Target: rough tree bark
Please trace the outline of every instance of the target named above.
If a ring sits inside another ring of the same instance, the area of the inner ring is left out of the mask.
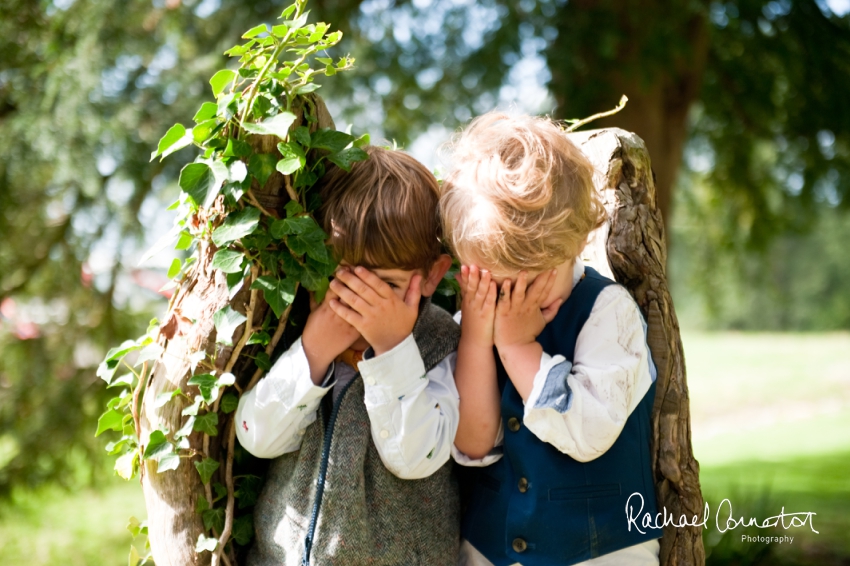
[[[229,304],[233,309],[245,314],[251,293],[246,286],[230,300],[224,273],[210,267],[216,248],[211,242],[205,242],[191,271],[172,299],[162,325],[159,340],[165,351],[148,378],[140,418],[142,443],[146,444],[151,431],[163,427],[172,432],[180,429],[185,418],[180,413],[189,403],[179,396],[164,406],[156,409],[154,401],[160,393],[180,388],[184,393],[195,388],[186,384],[191,375],[189,356],[202,350],[215,359],[217,372],[231,371],[236,377],[236,384],[244,388],[255,374],[254,363],[246,356],[258,347],[241,349],[239,345],[245,326],[238,328],[232,339],[234,346],[224,348],[216,342],[216,332],[213,320],[214,313]],[[209,487],[202,484],[193,463],[199,461],[200,457],[182,458],[177,470],[157,474],[155,461],[147,461],[142,470],[142,482],[148,517],[149,538],[156,566],[204,566],[210,563],[211,552],[195,553],[195,545],[204,527],[195,507],[199,497],[209,497]],[[209,437],[195,431],[189,438],[191,448],[220,460],[223,453],[233,448],[232,414],[220,414],[218,436]],[[257,204],[284,217],[283,206],[289,201],[285,176],[275,171],[261,188],[254,179],[251,192]],[[310,128],[334,128],[334,123],[320,97],[312,97],[311,113],[319,119]],[[270,136],[250,136],[248,140],[258,153],[277,153],[277,138]],[[256,325],[263,320],[269,308],[260,294],[253,290],[255,307],[250,317]],[[293,129],[303,124],[303,108],[294,108],[293,112],[300,118],[292,125]],[[210,482],[222,481],[223,465]],[[234,558],[225,556],[225,563],[232,563]],[[281,323],[277,339],[285,327]]]
[[[636,135],[617,128],[567,134],[589,158],[596,169],[595,184],[602,197],[609,215],[608,222],[594,233],[582,256],[602,273],[624,285],[635,298],[648,324],[648,343],[658,371],[656,396],[653,412],[653,433],[652,462],[660,512],[664,508],[678,523],[683,514],[692,522],[694,516],[702,518],[703,502],[699,481],[699,466],[692,452],[688,393],[683,352],[678,322],[666,281],[666,248],[664,227],[648,152],[643,141]],[[661,542],[661,566],[703,566],[705,559],[701,527],[676,528],[666,527]]]

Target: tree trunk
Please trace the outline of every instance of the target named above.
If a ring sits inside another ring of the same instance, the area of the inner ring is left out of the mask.
[[[613,116],[593,123],[595,127],[618,127],[641,136],[653,157],[657,202],[666,223],[671,217],[672,197],[687,137],[689,110],[699,95],[709,50],[708,3],[704,0],[686,4],[670,0],[575,0],[561,9],[557,18],[558,36],[546,54],[552,76],[549,86],[556,99],[558,116],[562,118],[582,117],[612,108],[624,93],[630,99],[625,109]]]
[[[192,375],[190,355],[201,350],[216,361],[216,369],[220,375],[229,364],[238,384],[244,388],[252,378],[255,366],[246,354],[252,353],[248,349],[242,350],[238,360],[229,361],[234,349],[217,344],[213,314],[228,304],[235,310],[245,314],[249,290],[244,288],[230,300],[224,273],[211,267],[212,258],[217,248],[210,242],[204,242],[197,253],[198,258],[187,278],[175,293],[161,328],[160,343],[166,349],[151,373],[145,392],[140,419],[142,444],[146,445],[152,430],[164,428],[172,433],[182,427],[185,417],[180,413],[190,403],[180,395],[162,407],[156,408],[154,401],[158,394],[178,389],[188,394],[196,388],[186,384]],[[198,566],[210,564],[211,552],[196,553],[195,548],[200,534],[205,532],[201,517],[195,510],[198,497],[209,497],[209,485],[221,480],[224,466],[220,467],[209,484],[204,486],[194,465],[201,457],[182,458],[176,470],[158,473],[155,462],[148,460],[142,468],[142,482],[148,516],[148,534],[156,566]],[[219,413],[218,435],[210,437],[195,431],[189,436],[190,448],[218,460],[228,450],[227,441],[230,437],[233,414]],[[275,171],[261,188],[254,178],[251,193],[262,207],[283,216],[283,207],[289,199],[284,176]],[[311,112],[319,120],[310,129],[335,127],[322,99],[313,95]],[[279,140],[272,136],[251,136],[248,140],[258,153],[277,153],[276,145]],[[255,301],[253,321],[259,325],[269,308],[260,294]],[[299,116],[291,129],[302,125],[304,108],[292,110]],[[244,324],[234,334],[231,341],[236,345],[244,329]]]
[[[609,221],[594,233],[582,256],[603,274],[613,278],[630,290],[648,323],[648,342],[657,370],[657,387],[652,420],[653,431],[652,462],[659,508],[679,522],[683,514],[691,523],[694,516],[702,518],[704,505],[699,482],[699,466],[692,452],[687,382],[679,327],[666,280],[666,250],[665,233],[648,152],[642,140],[634,134],[616,128],[568,134],[569,138],[588,156],[596,169],[595,184],[602,197],[609,215]],[[661,543],[661,566],[702,566],[705,561],[701,527],[678,528],[670,526],[665,528]]]

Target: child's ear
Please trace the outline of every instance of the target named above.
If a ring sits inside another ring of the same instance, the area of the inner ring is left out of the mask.
[[[450,255],[442,254],[433,264],[421,283],[421,292],[422,296],[430,297],[436,291],[437,287],[447,271],[451,267],[452,261]]]

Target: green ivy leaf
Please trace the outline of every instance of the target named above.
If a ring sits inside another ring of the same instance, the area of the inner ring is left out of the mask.
[[[260,344],[266,347],[269,343],[271,338],[267,332],[263,331],[255,332],[248,338],[247,345]]]
[[[238,406],[238,400],[237,396],[231,393],[226,393],[222,398],[220,404],[220,409],[224,414],[228,414],[234,411]]]
[[[294,89],[294,94],[299,95],[307,94],[315,91],[319,89],[321,85],[314,83],[307,83],[299,86]]]
[[[243,516],[236,518],[233,525],[231,536],[236,543],[243,546],[248,545],[254,535],[253,520],[251,515],[243,515]]]
[[[243,128],[247,131],[255,134],[266,135],[273,135],[285,140],[289,134],[289,129],[296,119],[295,115],[289,112],[284,111],[279,114],[271,118],[259,123],[247,123],[243,124]]]
[[[248,143],[234,138],[229,138],[223,155],[226,157],[246,157],[252,154],[252,148]]]
[[[265,185],[269,177],[275,170],[277,158],[274,154],[259,154],[255,153],[249,158],[248,169],[250,174],[256,178],[261,188]]]
[[[118,458],[115,463],[114,470],[120,477],[126,480],[129,480],[133,478],[138,470],[139,462],[139,453],[138,449],[134,449]]]
[[[195,549],[196,552],[199,553],[206,551],[210,551],[211,552],[215,550],[218,544],[217,538],[207,537],[202,533],[200,533],[198,539]]]
[[[303,166],[300,159],[297,157],[287,157],[277,162],[276,167],[277,171],[285,175],[290,175],[298,170]]]
[[[152,152],[150,160],[151,161],[161,154],[163,158],[178,150],[191,144],[193,140],[193,136],[191,128],[188,132],[182,124],[174,124],[158,142],[157,150]]]
[[[220,507],[218,508],[208,509],[202,513],[202,518],[206,529],[213,529],[219,533],[222,529],[224,524],[224,514],[225,510]]]
[[[204,102],[194,116],[193,119],[196,123],[200,124],[200,123],[211,119],[216,116],[217,108],[217,104],[210,102]]]
[[[219,247],[223,247],[238,239],[250,234],[254,232],[258,226],[261,213],[259,209],[252,207],[246,207],[246,208],[228,215],[223,224],[214,230],[212,237],[213,242]]]
[[[117,347],[110,349],[107,353],[104,359],[97,369],[96,375],[104,380],[109,385],[121,359],[128,353],[141,348],[140,344],[132,340],[127,340]]]
[[[233,496],[238,500],[238,508],[241,509],[252,506],[256,503],[258,497],[262,486],[262,480],[259,476],[251,475],[242,476],[238,481],[238,486]]]
[[[226,487],[219,482],[217,482],[213,485],[213,489],[215,493],[214,502],[216,502],[227,496],[228,491]]]
[[[156,396],[154,403],[154,407],[157,408],[164,406],[176,396],[181,394],[181,389],[179,388],[173,391],[160,393],[160,394]]]
[[[286,235],[295,234],[303,234],[315,229],[319,229],[317,224],[313,218],[306,216],[299,216],[301,217],[288,218],[276,220],[270,225],[270,233],[274,238],[281,239]]]
[[[198,162],[188,164],[181,170],[178,183],[182,190],[189,195],[194,203],[198,206],[208,206],[218,193],[221,179],[217,178],[216,173],[210,165]],[[226,176],[226,168],[223,176]]]
[[[167,272],[168,279],[173,279],[179,273],[182,266],[182,261],[178,258],[174,258]]]
[[[244,256],[241,252],[227,249],[217,250],[212,261],[212,268],[220,270],[225,273],[241,273],[242,269],[241,266]]]
[[[174,437],[180,439],[188,437],[192,432],[194,425],[195,420],[196,420],[194,416],[189,416],[186,422],[179,430],[175,432]]]
[[[214,118],[198,123],[192,130],[192,136],[195,143],[200,144],[204,144],[223,123]]]
[[[201,395],[196,396],[192,405],[190,405],[183,409],[181,415],[185,416],[187,415],[192,416],[196,416],[201,405],[204,400]]]
[[[289,278],[281,279],[269,276],[263,276],[256,279],[251,288],[263,290],[265,300],[271,307],[277,317],[280,317],[286,307],[294,301],[295,289],[295,281]]]
[[[201,478],[203,484],[208,484],[214,472],[220,467],[220,463],[214,459],[208,457],[199,462],[193,462]]]
[[[158,460],[163,456],[173,452],[173,446],[170,441],[166,438],[165,433],[161,430],[158,429],[151,432],[149,439],[144,452],[144,458]]]
[[[319,130],[312,135],[311,147],[314,148],[327,150],[333,153],[337,153],[341,151],[353,141],[354,137],[347,133],[331,129],[324,128]]]
[[[122,431],[123,425],[123,421],[124,413],[114,409],[110,409],[102,415],[98,420],[97,430],[95,436],[96,437],[108,430]]]
[[[285,205],[285,209],[288,217],[292,217],[298,215],[304,211],[303,207],[297,201],[291,200]]]
[[[195,431],[199,431],[205,433],[210,436],[216,436],[218,433],[217,424],[218,426],[218,414],[214,412],[209,412],[205,414],[198,416],[195,421],[193,428]]]
[[[221,70],[215,73],[209,82],[212,88],[213,93],[216,97],[232,82],[236,75],[235,71],[227,69]]]
[[[260,24],[251,29],[242,35],[242,39],[249,39],[253,38],[262,33],[268,32],[268,28],[267,28],[266,24]]]
[[[170,453],[164,455],[157,460],[157,473],[162,473],[170,470],[174,470],[179,467],[180,459],[179,455],[175,453]]]
[[[367,160],[369,155],[362,149],[358,147],[351,147],[337,153],[329,155],[327,159],[341,168],[346,171],[350,171],[352,163]]]
[[[255,360],[257,367],[265,371],[270,370],[272,366],[269,355],[266,352],[262,351],[256,355]]]
[[[246,316],[234,310],[229,305],[215,313],[213,317],[217,335],[216,342],[228,345],[232,345],[232,337],[235,330],[243,323],[247,320]]]
[[[177,244],[176,242],[174,250],[185,250],[192,246],[194,239],[193,237],[188,231],[184,230],[179,233]]]

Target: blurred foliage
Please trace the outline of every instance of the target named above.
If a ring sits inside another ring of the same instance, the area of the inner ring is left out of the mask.
[[[715,300],[723,294],[707,283],[735,272],[745,288],[752,273],[788,287],[774,301],[799,300],[799,310],[776,316],[775,327],[835,327],[849,324],[838,281],[847,268],[824,226],[800,244],[769,243],[779,234],[810,229],[818,218],[843,231],[848,221],[836,211],[850,206],[850,111],[845,100],[850,82],[850,15],[836,16],[814,0],[738,0],[727,2],[652,0],[412,0],[317,0],[312,18],[331,22],[348,34],[345,44],[359,60],[357,72],[322,89],[339,124],[356,121],[360,127],[406,143],[435,124],[451,129],[500,103],[525,100],[534,84],[549,85],[560,118],[582,117],[611,107],[622,93],[618,82],[627,79],[647,88],[637,96],[656,96],[650,87],[661,83],[667,94],[685,89],[684,77],[696,83],[684,166],[705,189],[688,197],[700,204],[690,214],[704,222],[691,270]],[[163,204],[177,195],[176,176],[189,154],[149,164],[149,154],[170,124],[186,121],[201,101],[209,97],[207,78],[226,63],[223,53],[248,26],[273,21],[284,4],[267,0],[0,0],[0,337],[0,496],[14,486],[61,480],[68,460],[86,461],[101,448],[93,438],[95,415],[105,398],[93,370],[107,347],[137,333],[163,303],[154,291],[164,270],[135,268],[145,235],[165,230]],[[767,303],[759,303],[748,316],[740,305],[716,308],[758,326]],[[765,267],[739,260],[723,270],[721,258],[744,257],[753,249],[767,250]],[[813,265],[793,264],[784,246],[800,246]],[[704,70],[681,63],[704,48]],[[819,283],[804,283],[805,271],[816,272]],[[823,253],[836,268],[824,269]],[[822,314],[806,312],[815,303]]]

